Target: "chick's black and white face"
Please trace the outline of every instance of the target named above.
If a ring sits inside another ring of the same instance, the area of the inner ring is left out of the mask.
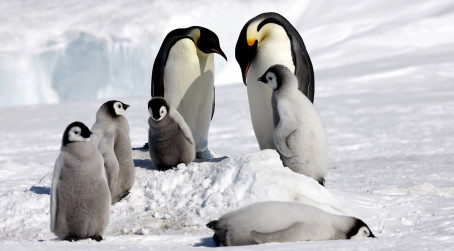
[[[277,82],[277,78],[275,74],[276,73],[274,73],[270,71],[266,73],[265,78],[266,76],[266,81],[267,85],[268,85],[273,89],[277,89],[278,86]]]
[[[124,106],[122,102],[116,101],[118,102],[113,103],[113,107],[116,115],[121,116],[119,115],[124,115],[125,111],[126,108],[128,108]]]
[[[265,84],[266,84],[274,90],[278,88],[278,82],[276,74],[272,71],[268,70],[266,73],[256,80],[262,82]]]
[[[149,110],[150,116],[154,119],[152,120],[158,121],[162,120],[167,114],[168,111],[167,110],[166,106],[158,106],[160,107],[155,107],[149,108]]]
[[[75,142],[88,141],[90,137],[89,135],[83,135],[82,130],[79,126],[74,126],[69,130],[68,135],[69,142]]]
[[[369,228],[366,226],[362,226],[355,235],[351,236],[351,239],[360,239],[370,237],[375,237],[371,232]]]

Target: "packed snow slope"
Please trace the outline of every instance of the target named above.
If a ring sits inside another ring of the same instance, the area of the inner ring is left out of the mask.
[[[62,2],[59,6],[50,1],[3,1],[0,5],[2,15],[0,25],[0,99],[1,105],[65,101],[73,101],[59,104],[0,107],[0,250],[80,250],[85,249],[183,250],[213,247],[212,232],[203,225],[227,212],[256,201],[273,200],[305,202],[335,213],[357,215],[369,225],[378,239],[270,244],[231,248],[237,250],[351,250],[356,249],[393,250],[450,250],[454,245],[454,91],[454,25],[454,3],[450,1],[402,1],[302,1],[293,6],[293,1],[247,1],[178,1],[174,2],[154,1]],[[246,90],[233,54],[237,36],[244,23],[257,13],[273,9],[286,15],[302,34],[314,65],[316,81],[315,104],[326,129],[330,148],[326,188],[283,167],[276,152],[271,150],[259,151],[250,121]],[[216,61],[219,70],[216,85],[216,109],[209,136],[209,145],[221,157],[211,161],[180,165],[169,172],[158,172],[141,147],[147,138],[147,105],[152,61],[163,37],[171,28],[189,26],[194,24],[206,26],[218,34],[229,62]],[[72,243],[59,241],[49,230],[49,197],[53,166],[58,155],[63,131],[68,124],[76,120],[93,125],[97,109],[109,97],[116,97],[132,106],[125,113],[130,125],[136,172],[136,183],[129,196],[111,208],[111,218],[102,242],[87,240]]]

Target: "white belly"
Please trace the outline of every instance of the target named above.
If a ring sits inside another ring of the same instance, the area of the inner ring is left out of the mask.
[[[213,100],[214,96],[214,59],[212,54],[205,54],[196,48],[192,40],[186,39],[182,39],[174,45],[170,51],[164,71],[165,91],[164,97],[182,116],[192,132],[196,147],[196,151],[203,151],[207,146],[208,131],[211,120]]]
[[[248,72],[246,81],[247,85],[248,97],[253,127],[260,149],[276,149],[273,140],[274,123],[273,120],[273,112],[271,102],[272,89],[268,86],[256,80],[263,75],[270,66],[277,64],[281,64],[287,66],[293,73],[295,69],[292,58],[291,51],[291,46],[288,39],[282,39],[278,41],[268,41],[262,45],[260,43],[257,49],[256,57],[252,62]]]

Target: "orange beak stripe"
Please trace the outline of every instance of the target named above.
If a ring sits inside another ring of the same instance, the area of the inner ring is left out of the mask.
[[[245,76],[244,77],[246,81],[247,74],[251,63],[250,61],[246,67],[245,73],[244,74]]]

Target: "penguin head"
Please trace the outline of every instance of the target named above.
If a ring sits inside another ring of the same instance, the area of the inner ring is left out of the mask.
[[[156,121],[161,121],[168,113],[169,109],[169,105],[165,99],[161,97],[156,97],[151,99],[148,103],[148,110],[152,119]]]
[[[103,105],[106,105],[108,109],[110,115],[114,117],[125,115],[124,114],[129,105],[117,100],[112,100],[107,102]]]
[[[246,23],[240,33],[235,49],[235,55],[236,59],[240,66],[242,73],[243,82],[246,86],[246,79],[249,68],[256,55],[258,44],[264,41],[274,30],[269,28],[261,29],[267,24],[272,24],[277,25],[274,29],[280,26],[286,33],[285,26],[291,24],[284,17],[277,13],[271,12],[263,13],[253,18]]]
[[[198,26],[194,26],[189,28],[189,34],[198,48],[203,52],[206,54],[215,53],[216,53],[220,55],[226,60],[228,59],[227,58],[224,52],[222,51],[218,37],[215,33],[208,29],[203,27]]]
[[[347,237],[349,239],[358,239],[370,237],[372,238],[376,238],[375,236],[370,229],[363,221],[359,219],[355,219],[354,223],[349,232],[348,230]]]
[[[62,145],[64,146],[70,143],[78,142],[87,141],[89,140],[92,133],[85,124],[81,123],[83,122],[76,121],[67,126],[63,135],[62,141]]]
[[[289,79],[293,74],[286,66],[277,64],[272,66],[259,78],[256,80],[258,81],[268,85],[269,86],[274,90],[277,90],[281,88],[285,83],[289,82]]]

